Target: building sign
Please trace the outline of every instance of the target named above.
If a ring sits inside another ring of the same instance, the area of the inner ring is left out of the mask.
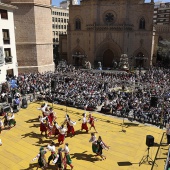
[[[1,45],[0,47],[0,66],[2,66],[4,62],[3,47]]]

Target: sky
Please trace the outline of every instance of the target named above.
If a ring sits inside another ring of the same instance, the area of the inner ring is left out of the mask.
[[[52,5],[59,6],[60,2],[64,0],[52,0]],[[170,2],[170,0],[162,0],[165,2]],[[150,0],[146,0],[146,2],[150,2]],[[155,0],[156,3],[158,0]]]

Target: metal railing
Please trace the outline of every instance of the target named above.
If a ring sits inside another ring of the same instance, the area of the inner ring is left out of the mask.
[[[164,170],[168,170],[169,166],[170,156],[170,148],[169,146],[168,153],[165,165]]]

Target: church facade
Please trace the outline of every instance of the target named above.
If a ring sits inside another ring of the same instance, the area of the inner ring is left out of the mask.
[[[90,61],[94,67],[99,62],[101,62],[103,67],[112,67],[115,62],[119,63],[122,54],[127,54],[129,59],[130,66],[135,67],[142,67],[147,68],[152,65],[153,49],[154,44],[153,25],[153,16],[154,4],[153,0],[149,3],[145,3],[144,0],[82,0],[79,5],[73,5],[70,1],[69,12],[69,19],[67,37],[67,59],[68,63],[77,66],[82,66],[85,61]]]

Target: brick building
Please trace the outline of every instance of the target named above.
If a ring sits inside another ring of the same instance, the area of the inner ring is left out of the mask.
[[[1,0],[2,2],[9,3],[9,4],[17,6],[18,8],[19,9],[14,12],[14,21],[16,29],[15,28],[16,34],[16,49],[17,53],[18,65],[19,72],[37,72],[54,71],[53,52],[52,33],[52,29],[51,24],[52,26],[51,15],[51,1],[49,0]]]

